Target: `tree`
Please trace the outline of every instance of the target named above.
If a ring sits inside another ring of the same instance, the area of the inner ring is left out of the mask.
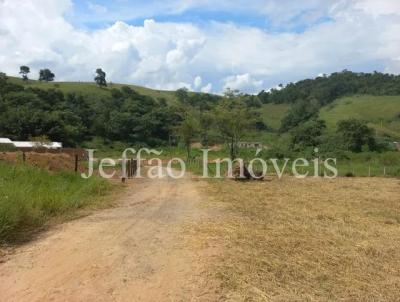
[[[39,73],[39,81],[47,81],[45,82],[53,81],[55,77],[54,73],[53,73],[48,69],[41,69]]]
[[[175,92],[175,95],[178,101],[183,104],[188,104],[189,102],[189,93],[187,88],[184,87],[179,89]]]
[[[94,79],[98,86],[99,85],[101,87],[106,87],[107,85],[106,78],[106,74],[101,68],[97,68],[99,69],[96,69],[96,74],[97,74],[95,78]]]
[[[5,84],[8,79],[8,78],[6,74],[2,72],[0,72],[0,84]]]
[[[319,111],[319,106],[318,102],[314,99],[315,100],[307,101],[303,100],[299,100],[294,104],[292,106],[285,117],[282,119],[280,131],[282,132],[286,132],[294,128],[304,122],[317,115]]]
[[[187,160],[191,159],[190,158],[191,149],[191,145],[194,139],[198,132],[199,127],[199,123],[198,120],[193,112],[189,110],[185,110],[182,122],[176,127],[176,133],[180,138],[184,144],[187,154]]]
[[[321,137],[326,127],[325,121],[321,120],[312,120],[302,124],[291,131],[291,147],[296,150],[301,150],[307,147],[315,147],[319,145],[321,141]]]
[[[214,118],[213,114],[209,111],[202,111],[201,109],[199,117],[200,132],[202,147],[208,148],[209,142],[209,133],[210,129],[213,124],[214,120]]]
[[[20,66],[20,70],[19,75],[20,73],[22,75],[22,79],[25,81],[29,80],[28,79],[28,75],[30,72],[30,68],[27,66]]]
[[[246,133],[254,125],[255,121],[254,115],[244,103],[237,99],[233,99],[229,98],[224,100],[217,106],[215,110],[215,114],[216,124],[218,128],[223,139],[229,148],[230,152],[230,157],[233,161],[237,157],[238,151],[238,143],[243,137]]]
[[[364,145],[368,146],[370,150],[376,149],[376,144],[375,139],[373,133],[373,129],[369,128],[365,122],[355,119],[350,119],[346,120],[343,120],[338,123],[337,133],[339,134],[341,138],[343,143],[343,147],[348,150],[354,152],[361,152]]]

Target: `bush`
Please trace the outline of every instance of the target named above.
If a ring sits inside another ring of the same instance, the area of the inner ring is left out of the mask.
[[[380,154],[379,159],[383,165],[400,165],[400,152],[396,151],[391,151],[393,152],[387,152]]]

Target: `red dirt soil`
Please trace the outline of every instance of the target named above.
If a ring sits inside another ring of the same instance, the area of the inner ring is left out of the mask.
[[[60,153],[56,154],[48,153],[44,153],[26,152],[26,164],[41,168],[50,171],[74,171],[75,163],[75,157],[67,154]],[[0,152],[0,162],[3,161],[10,163],[22,163],[23,161],[22,152]]]

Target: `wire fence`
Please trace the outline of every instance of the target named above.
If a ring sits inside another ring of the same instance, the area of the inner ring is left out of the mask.
[[[351,163],[347,162],[343,163],[339,163],[333,167],[337,169],[337,176],[342,177],[383,177],[400,178],[400,165],[385,165],[377,163],[366,164],[358,163]],[[308,173],[309,176],[332,176],[333,174],[332,170],[328,169],[321,163],[316,167],[311,161],[309,166],[296,166],[295,172],[293,168],[293,161],[285,163],[281,162],[277,162],[279,171],[283,171],[283,174],[288,175],[294,175],[294,172],[304,175]],[[202,159],[192,159],[185,161],[185,163],[188,170],[196,174],[203,174],[204,170]],[[207,166],[208,174],[215,174],[217,170],[217,163],[213,162],[208,162]],[[276,175],[277,169],[271,162],[267,162],[267,175]],[[228,163],[222,162],[220,166],[221,175],[226,175],[228,172]],[[257,162],[253,167],[253,171],[263,171],[263,166]]]

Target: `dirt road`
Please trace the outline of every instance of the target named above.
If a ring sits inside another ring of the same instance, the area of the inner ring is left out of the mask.
[[[202,276],[205,263],[202,253],[187,246],[184,229],[188,224],[207,218],[207,214],[199,206],[201,198],[196,187],[197,183],[189,179],[177,180],[167,178],[155,180],[132,180],[118,207],[98,212],[90,216],[63,224],[44,234],[37,240],[19,248],[0,266],[0,301],[167,301],[215,301],[213,285]]]

